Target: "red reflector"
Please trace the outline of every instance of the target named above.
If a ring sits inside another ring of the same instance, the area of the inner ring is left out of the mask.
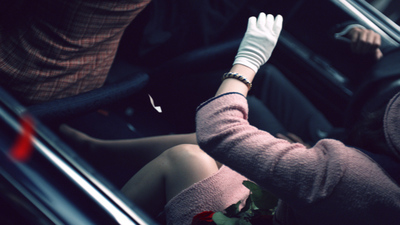
[[[25,161],[29,159],[32,153],[33,147],[32,142],[34,133],[34,129],[33,120],[28,116],[24,116],[21,121],[21,125],[22,129],[21,132],[17,138],[10,151],[10,154],[13,159],[20,161]]]

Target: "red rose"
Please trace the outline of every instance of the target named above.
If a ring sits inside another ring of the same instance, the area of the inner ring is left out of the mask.
[[[209,211],[204,211],[194,216],[192,221],[192,225],[206,225],[215,224],[212,219],[212,215],[213,216],[215,212]]]

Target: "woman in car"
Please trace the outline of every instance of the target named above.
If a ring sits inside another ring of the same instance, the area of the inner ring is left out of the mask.
[[[298,143],[292,143],[275,137],[250,125],[247,120],[248,112],[246,97],[254,77],[260,66],[268,60],[279,36],[283,18],[261,13],[258,18],[250,17],[247,31],[240,46],[232,68],[226,75],[215,97],[207,101],[198,107],[196,119],[198,146],[193,144],[177,145],[162,153],[132,177],[121,190],[130,199],[152,215],[156,215],[160,210],[164,209],[168,224],[190,224],[194,215],[204,211],[221,211],[230,205],[246,199],[250,192],[242,185],[242,181],[250,179],[280,199],[274,217],[274,224],[397,224],[400,219],[400,188],[398,183],[375,161],[358,149],[346,146],[342,142],[331,139],[323,139],[310,148]],[[400,98],[398,93],[388,104],[383,121],[385,139],[376,145],[381,146],[380,150],[395,168],[400,169],[400,140],[398,127],[400,127]]]

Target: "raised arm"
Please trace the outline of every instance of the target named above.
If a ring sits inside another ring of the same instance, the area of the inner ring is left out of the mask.
[[[267,15],[264,13],[260,13],[258,19],[254,17],[249,17],[247,30],[241,43],[232,68],[229,72],[232,73],[237,73],[249,82],[252,82],[256,73],[261,65],[265,64],[270,57],[279,37],[282,27],[283,18],[279,15],[274,18],[271,14]],[[250,88],[241,80],[233,78],[229,78],[224,80],[217,92],[217,95],[233,91],[238,92],[246,96]]]
[[[345,156],[336,151],[329,151],[334,148],[345,149],[342,143],[335,141],[328,141],[310,149],[300,144],[292,144],[285,140],[279,139],[250,125],[247,120],[248,111],[246,97],[249,88],[247,83],[252,81],[259,67],[268,60],[275,46],[282,27],[282,17],[278,15],[275,19],[271,14],[267,16],[261,12],[258,20],[254,17],[250,18],[247,31],[240,46],[232,68],[231,72],[238,73],[247,80],[233,78],[225,79],[214,98],[199,106],[196,119],[197,125],[197,137],[200,147],[218,161],[228,166],[272,191],[282,198],[289,201],[300,200],[312,201],[321,197],[321,193],[329,193],[332,183],[326,182],[326,178],[335,183],[340,179],[341,161],[340,157]],[[329,164],[330,170],[326,169]]]
[[[233,66],[231,72],[241,73],[242,77],[225,79],[221,85],[216,97],[210,99],[198,107],[196,118],[197,138],[199,146],[213,158],[259,184],[282,200],[278,206],[276,213],[277,220],[283,224],[324,224],[328,222],[332,224],[354,224],[354,220],[358,224],[377,224],[384,218],[392,223],[400,204],[399,197],[399,187],[374,161],[356,149],[347,147],[338,141],[326,139],[320,141],[310,149],[299,143],[293,144],[285,140],[279,139],[264,131],[250,125],[247,120],[248,110],[246,96],[248,89],[248,84],[253,78],[259,66],[263,64],[269,57],[279,35],[278,29],[265,29],[256,44],[247,41],[246,35],[252,36],[253,25],[255,20],[250,18],[248,30],[244,38]],[[273,22],[271,27],[279,27],[279,21],[278,16]],[[381,213],[387,215],[382,217]]]

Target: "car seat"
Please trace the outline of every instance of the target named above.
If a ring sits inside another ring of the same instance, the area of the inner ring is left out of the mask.
[[[140,91],[147,83],[149,79],[148,74],[144,72],[139,68],[122,61],[115,61],[111,68],[106,81],[103,87],[84,93],[69,97],[55,100],[34,105],[28,106],[26,110],[31,114],[43,122],[48,124],[57,121],[62,121],[75,116],[92,111],[106,105],[114,102],[120,99],[134,94]]]
[[[361,117],[363,113],[375,111],[382,107],[384,107],[393,96],[400,91],[400,64],[397,63],[400,58],[400,48],[396,48],[388,53],[375,64],[370,72],[355,93],[349,106],[345,123],[348,127],[352,127]]]

